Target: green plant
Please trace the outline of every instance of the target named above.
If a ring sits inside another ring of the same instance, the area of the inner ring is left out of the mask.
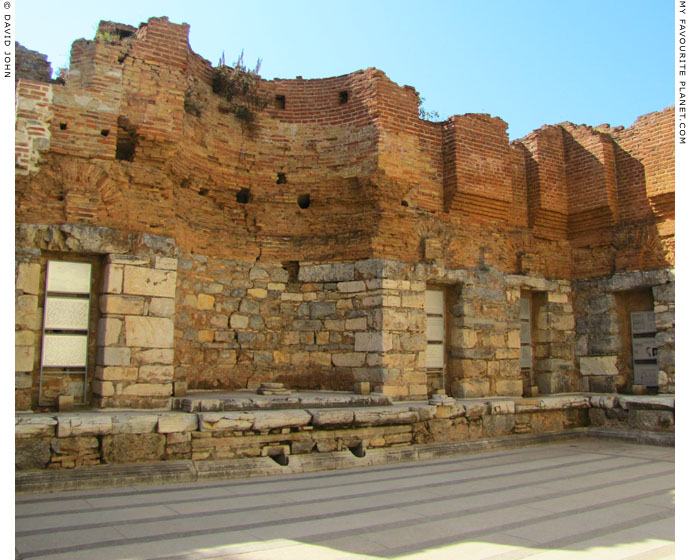
[[[247,68],[243,61],[244,51],[242,51],[235,63],[230,66],[225,64],[225,56],[223,52],[217,67],[213,69],[212,84],[212,91],[223,98],[230,106],[222,107],[221,112],[232,112],[236,118],[244,123],[249,124],[254,121],[256,112],[264,109],[269,103],[268,97],[260,92],[260,77],[259,72],[262,59],[258,60],[254,69]]]
[[[425,98],[421,97],[418,92],[417,95],[418,112],[420,120],[421,119],[433,121],[440,121],[440,116],[438,112],[434,110],[426,110],[423,106],[424,101],[425,103]]]
[[[109,32],[110,31],[105,31],[99,30],[95,36],[95,40],[103,40],[107,42],[111,42],[111,43],[115,42],[120,38],[118,34]]]

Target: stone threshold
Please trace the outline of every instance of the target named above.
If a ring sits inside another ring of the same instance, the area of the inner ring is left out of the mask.
[[[525,434],[443,443],[432,443],[373,449],[368,449],[361,458],[350,451],[338,451],[290,456],[287,464],[281,465],[269,456],[232,459],[195,461],[189,460],[165,461],[142,464],[113,464],[57,470],[23,471],[15,473],[15,493],[22,494],[69,491],[99,488],[118,488],[141,485],[188,483],[272,476],[382,465],[404,462],[430,460],[479,452],[560,443],[587,437],[615,439],[640,444],[668,446],[675,446],[675,438],[673,433],[597,428],[575,428],[567,431],[538,434]]]

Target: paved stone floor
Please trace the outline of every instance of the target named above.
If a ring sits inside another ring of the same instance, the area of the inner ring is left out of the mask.
[[[147,486],[16,496],[16,541],[17,559],[96,560],[231,560],[320,560],[368,558],[493,560],[590,558],[648,560],[674,557],[674,449],[590,438],[559,444],[471,454],[437,460],[287,476],[178,485]]]

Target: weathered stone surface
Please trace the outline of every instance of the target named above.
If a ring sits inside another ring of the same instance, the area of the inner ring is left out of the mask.
[[[17,272],[15,288],[22,291],[27,294],[39,294],[40,272],[40,265],[37,263],[20,263],[17,267]]]
[[[123,463],[142,462],[162,460],[165,456],[165,436],[161,434],[149,433],[151,434],[124,434],[104,436],[102,442],[102,454],[104,462],[109,463]]]
[[[181,413],[171,413],[161,414],[158,419],[157,428],[157,433],[166,433],[186,432],[197,431],[199,424],[199,420],[196,414]]]
[[[392,349],[392,337],[390,333],[368,333],[370,332],[363,333],[357,332],[355,335],[355,352],[386,352]]]
[[[15,439],[15,447],[14,451],[15,463],[15,469],[19,471],[23,470],[38,469],[45,468],[50,461],[51,456],[50,437],[33,437],[29,438],[21,438]]]
[[[366,358],[366,353],[362,352],[356,352],[352,353],[345,353],[341,354],[335,353],[331,356],[333,365],[337,367],[359,367],[363,366]]]
[[[151,433],[155,432],[159,419],[158,414],[126,413],[117,413],[112,416],[112,435],[133,433],[138,434]]]
[[[30,416],[19,416],[15,417],[15,438],[32,438],[48,436],[51,437],[56,434],[57,419],[51,416]]]
[[[502,396],[521,396],[523,391],[522,382],[520,379],[498,379],[495,383],[495,390],[497,395]]]
[[[238,412],[205,412],[198,415],[198,419],[199,431],[203,432],[218,431],[246,431],[252,428],[255,418],[254,413]]]
[[[590,403],[591,407],[596,408],[613,408],[619,405],[617,396],[609,395],[592,395],[590,398]]]
[[[170,349],[160,349],[159,348],[146,350],[136,352],[133,357],[133,361],[139,364],[161,364],[168,365],[173,363],[174,354],[174,350]]]
[[[125,319],[125,337],[127,346],[134,347],[157,348],[173,348],[173,341],[174,326],[172,320],[167,318],[147,317],[127,316]]]
[[[509,434],[513,432],[515,425],[515,414],[509,414],[493,415],[482,416],[482,421],[483,437],[495,437]]]
[[[377,426],[414,423],[419,421],[419,415],[417,411],[399,407],[395,407],[390,409],[354,409],[355,417],[355,426]]]
[[[645,431],[669,431],[674,428],[675,422],[674,413],[667,410],[650,410],[632,409],[629,413],[628,420],[630,427],[633,429]]]
[[[174,376],[174,369],[172,365],[144,365],[139,368],[138,382],[143,383],[172,383]]]
[[[98,349],[97,356],[97,363],[102,366],[128,366],[131,362],[131,349],[126,347],[102,347]]]
[[[124,266],[120,264],[107,264],[104,268],[103,285],[103,292],[110,294],[122,294]]]
[[[298,278],[300,282],[341,282],[352,281],[354,278],[354,263],[335,263],[333,264],[318,265],[300,266]]]
[[[101,312],[105,314],[142,315],[144,307],[144,298],[139,296],[119,295],[110,295],[102,295],[99,299],[99,304]]]
[[[29,372],[33,370],[34,365],[35,351],[34,347],[15,347],[15,372]]]
[[[637,396],[629,396],[620,396],[618,399],[620,407],[625,410],[640,409],[675,410],[675,397],[671,396],[649,396],[643,395]]]
[[[80,413],[73,415],[58,415],[57,420],[57,429],[56,434],[58,438],[63,438],[81,436],[92,436],[112,433],[112,418],[108,415],[96,413]]]
[[[451,392],[453,397],[460,398],[475,398],[488,395],[490,390],[490,383],[488,379],[468,378],[470,379],[453,379],[451,386]]]
[[[277,411],[258,411],[254,413],[254,421],[252,429],[258,431],[269,430],[279,428],[298,427],[310,424],[312,416],[306,410],[281,410]]]
[[[350,409],[310,409],[306,411],[312,416],[312,424],[315,428],[324,427],[332,427],[336,426],[347,427],[352,425],[354,421],[354,410]]]
[[[147,397],[168,397],[172,395],[172,383],[161,384],[143,383],[136,383],[123,388],[122,394],[125,395]]]
[[[617,361],[617,356],[612,356],[580,357],[580,372],[582,376],[595,375],[607,375],[612,376],[618,374]]]
[[[124,283],[123,292],[127,294],[150,296],[173,298],[175,295],[177,273],[173,271],[153,269],[136,266],[125,266],[124,271]]]
[[[162,317],[172,317],[175,313],[175,300],[171,298],[165,298],[153,297],[149,304],[149,314],[153,316]]]
[[[485,402],[489,408],[490,414],[515,414],[515,402],[511,400],[489,400]]]

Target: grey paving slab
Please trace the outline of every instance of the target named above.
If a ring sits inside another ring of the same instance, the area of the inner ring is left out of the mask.
[[[515,450],[495,451],[414,463],[401,463],[337,471],[253,479],[205,482],[18,496],[16,512],[17,549],[24,560],[254,560],[415,559],[517,560],[523,558],[579,560],[585,551],[588,558],[648,560],[671,557],[674,549],[674,462],[668,449],[617,442],[610,444],[591,439]]]

